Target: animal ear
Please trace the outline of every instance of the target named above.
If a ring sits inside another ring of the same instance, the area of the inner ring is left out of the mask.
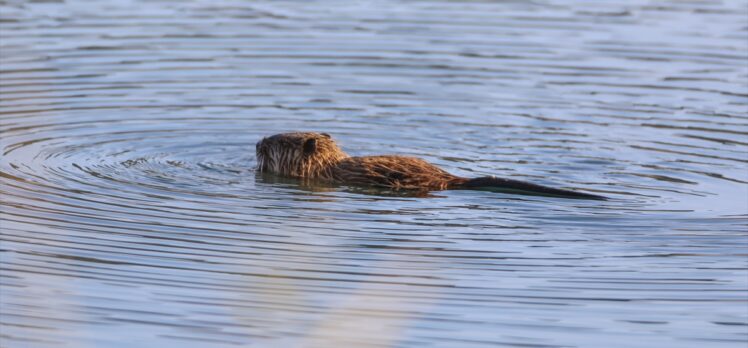
[[[327,138],[331,138],[331,136],[327,133],[321,133],[321,135]]]
[[[317,146],[317,142],[316,139],[312,138],[305,141],[303,147],[303,151],[304,155],[309,155],[313,154],[316,150]]]

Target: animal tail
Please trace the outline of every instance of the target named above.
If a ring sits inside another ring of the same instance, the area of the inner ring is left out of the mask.
[[[455,189],[463,189],[489,191],[526,194],[534,195],[551,196],[564,198],[577,199],[606,200],[607,198],[602,196],[562,189],[558,189],[522,181],[487,176],[477,178],[469,179],[456,185]]]

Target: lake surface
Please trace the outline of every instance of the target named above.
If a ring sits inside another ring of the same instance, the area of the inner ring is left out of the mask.
[[[359,2],[1,1],[0,44],[2,239],[0,243],[0,347],[745,347],[748,336],[748,11],[745,1],[559,1]],[[604,202],[469,191],[436,192],[428,197],[364,194],[348,187],[304,187],[293,180],[255,174],[254,144],[264,136],[292,130],[328,131],[351,155],[394,154],[420,156],[456,174],[470,177],[494,175],[609,196]]]

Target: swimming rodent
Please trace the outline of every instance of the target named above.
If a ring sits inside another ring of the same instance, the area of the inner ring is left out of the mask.
[[[318,180],[345,185],[370,186],[398,190],[412,190],[425,191],[463,189],[512,192],[568,198],[605,200],[602,196],[544,186],[521,181],[492,177],[465,178],[453,175],[419,158],[393,155],[352,157],[341,150],[329,134],[312,132],[294,132],[278,134],[264,138],[256,144],[257,169],[261,172],[296,178]]]

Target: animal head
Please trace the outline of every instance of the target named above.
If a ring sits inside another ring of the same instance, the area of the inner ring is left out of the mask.
[[[329,134],[312,132],[294,132],[278,134],[264,138],[256,144],[257,168],[260,172],[268,172],[290,177],[315,178],[329,176],[331,167],[344,158],[348,157],[337,145]]]

